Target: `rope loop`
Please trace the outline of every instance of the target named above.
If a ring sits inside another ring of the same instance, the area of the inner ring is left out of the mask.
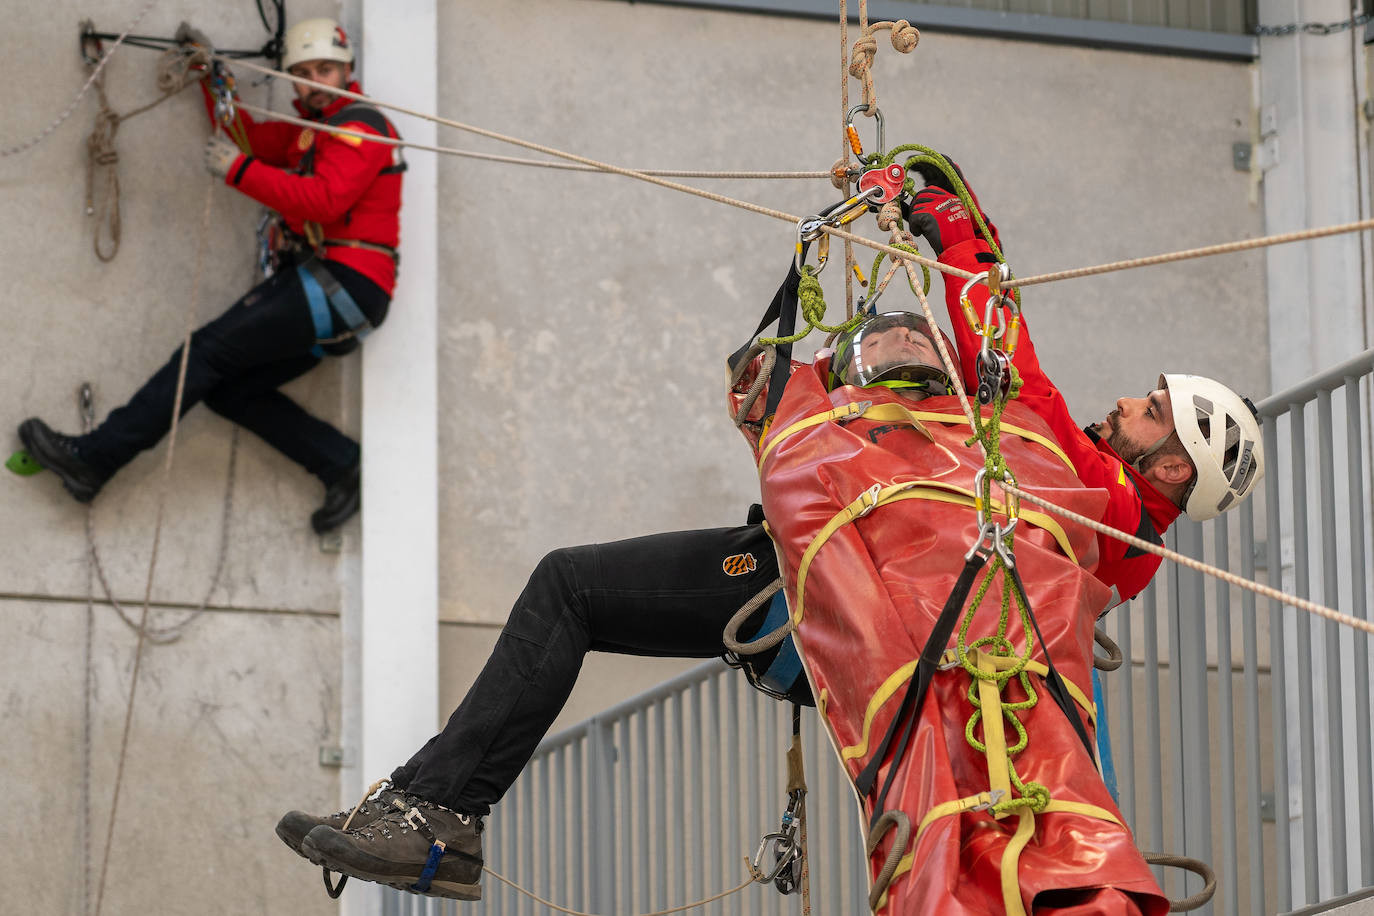
[[[868,26],[854,44],[848,73],[863,82],[862,102],[868,106],[867,115],[873,116],[876,106],[875,101],[876,97],[871,72],[871,67],[877,51],[876,32],[889,29],[892,46],[899,53],[909,53],[917,46],[920,37],[919,31],[906,20],[902,19],[894,22],[888,21],[873,23]]]

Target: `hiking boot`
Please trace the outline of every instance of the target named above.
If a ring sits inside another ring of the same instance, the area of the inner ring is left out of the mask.
[[[403,793],[398,789],[382,788],[378,793],[366,799],[354,809],[347,809],[328,816],[316,816],[297,810],[290,811],[281,818],[276,827],[276,833],[292,850],[301,855],[305,855],[301,848],[302,842],[308,833],[317,826],[323,825],[342,831],[346,822],[350,829],[369,825],[388,812],[392,798],[402,798]]]
[[[322,506],[311,515],[311,525],[316,534],[324,534],[342,524],[359,510],[361,498],[360,491],[360,465],[355,465],[336,481],[328,486]]]
[[[457,813],[413,795],[406,795],[390,800],[391,810],[370,824],[343,832],[326,825],[314,827],[302,842],[301,851],[306,858],[330,871],[420,894],[464,900],[481,899],[480,880],[483,862],[481,837],[482,821],[478,816]]]
[[[37,463],[52,471],[60,478],[65,489],[79,502],[88,503],[93,499],[110,475],[97,469],[82,456],[74,438],[53,431],[41,419],[34,417],[23,421],[18,428],[18,434],[25,448]]]

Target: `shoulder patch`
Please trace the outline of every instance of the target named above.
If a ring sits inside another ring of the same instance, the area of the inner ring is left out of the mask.
[[[372,106],[360,103],[356,103],[347,106],[337,112],[329,118],[327,123],[331,126],[341,126],[350,122],[362,124],[383,136],[400,136],[390,129],[390,123],[380,111]]]

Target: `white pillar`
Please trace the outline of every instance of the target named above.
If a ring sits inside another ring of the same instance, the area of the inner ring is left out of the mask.
[[[353,619],[344,623],[343,719],[346,743],[356,749],[341,779],[342,804],[352,805],[369,782],[387,775],[435,732],[438,720],[437,432],[437,166],[433,153],[408,154],[401,214],[401,271],[386,322],[363,346],[362,431],[361,602],[352,602]],[[436,0],[363,0],[358,24],[363,90],[373,97],[427,113],[437,111]],[[432,145],[437,141],[434,124],[386,112],[406,139]],[[375,894],[358,881],[341,900],[344,914],[376,912]]]

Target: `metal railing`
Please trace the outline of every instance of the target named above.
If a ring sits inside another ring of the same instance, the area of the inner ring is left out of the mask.
[[[1130,665],[1103,678],[1106,717],[1117,766],[1121,808],[1142,849],[1183,853],[1212,862],[1219,876],[1217,896],[1201,913],[1275,913],[1374,885],[1374,813],[1368,637],[1246,592],[1167,563],[1143,596],[1106,619]],[[790,739],[789,708],[753,691],[720,662],[710,662],[544,742],[488,824],[488,865],[543,897],[573,909],[606,914],[639,914],[700,899],[741,884],[762,835],[776,830],[786,801],[785,751]],[[1201,525],[1181,520],[1167,537],[1173,548],[1369,620],[1369,439],[1371,351],[1261,402],[1267,465],[1264,491],[1230,515]],[[867,872],[855,795],[811,712],[803,716],[813,912],[828,914],[866,913]],[[551,912],[487,876],[481,904],[461,904],[388,893],[383,913],[523,916]],[[800,901],[761,884],[692,913],[784,914],[800,912]],[[1177,898],[1198,891],[1197,878],[1160,873],[1165,889]]]

